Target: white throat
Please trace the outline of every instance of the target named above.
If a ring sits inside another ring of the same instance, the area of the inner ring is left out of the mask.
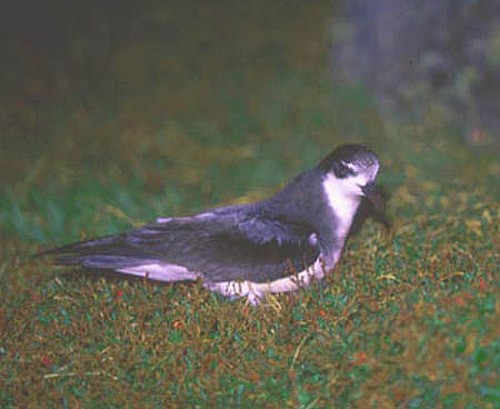
[[[329,205],[332,209],[337,219],[337,231],[335,232],[337,237],[343,240],[346,238],[352,223],[355,214],[361,201],[361,197],[353,194],[348,190],[344,184],[331,173],[328,173],[323,181],[323,186]]]

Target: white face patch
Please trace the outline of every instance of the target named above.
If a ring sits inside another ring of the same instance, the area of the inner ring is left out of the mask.
[[[182,281],[195,280],[198,278],[198,274],[189,271],[185,267],[173,264],[162,264],[156,263],[154,264],[148,264],[116,270],[119,272],[136,276],[145,277],[147,276],[149,279],[167,282]]]
[[[357,166],[350,162],[342,161],[341,160],[342,165],[343,165],[352,171],[352,172],[357,173],[358,173],[359,170]]]
[[[338,237],[345,238],[348,232],[355,214],[362,198],[362,190],[357,184],[362,182],[363,186],[366,182],[357,177],[353,177],[344,179],[337,179],[333,173],[329,173],[325,178],[323,182],[323,187],[329,204],[337,218],[338,225],[336,235]]]
[[[375,164],[369,171],[361,172],[353,176],[349,176],[345,178],[337,178],[332,171],[326,175],[323,181],[323,187],[329,204],[337,217],[338,225],[337,237],[345,238],[350,228],[354,216],[364,195],[362,188],[367,184],[374,181],[378,173],[379,165]]]

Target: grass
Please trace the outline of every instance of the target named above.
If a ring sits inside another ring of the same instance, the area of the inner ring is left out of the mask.
[[[329,2],[312,4],[270,5],[265,14],[260,6],[249,5],[228,19],[216,7],[188,10],[181,6],[158,6],[154,13],[144,12],[138,23],[148,21],[135,43],[117,42],[107,55],[99,83],[81,91],[82,78],[72,78],[66,70],[34,73],[11,84],[19,95],[37,95],[45,100],[31,126],[38,132],[32,141],[26,129],[30,109],[12,94],[17,121],[5,132],[3,141],[10,173],[3,172],[0,193],[0,296],[0,407],[162,407],[166,405],[233,407],[393,407],[496,408],[500,399],[498,376],[500,365],[498,283],[499,215],[498,162],[495,148],[465,145],[461,136],[432,113],[416,125],[381,123],[369,98],[360,90],[331,83],[326,68],[327,42],[324,33]],[[120,231],[160,215],[186,214],[220,204],[249,201],[271,194],[297,173],[312,165],[335,146],[346,141],[368,142],[380,155],[384,167],[380,180],[392,192],[388,210],[394,224],[390,235],[371,222],[348,243],[340,263],[324,282],[295,293],[273,296],[258,308],[249,307],[244,300],[231,302],[203,290],[200,284],[176,285],[85,274],[77,270],[59,270],[29,257],[37,251],[57,244]],[[163,51],[162,26],[180,34],[192,18],[199,28]],[[76,37],[72,43],[93,51],[96,42]],[[98,66],[89,50],[86,62]],[[269,24],[279,17],[281,24]]]

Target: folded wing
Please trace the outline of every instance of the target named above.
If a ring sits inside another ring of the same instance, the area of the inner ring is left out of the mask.
[[[152,266],[170,272],[154,276],[157,280],[173,281],[190,276],[180,273],[179,266],[212,282],[239,280],[250,280],[256,282],[262,282],[274,280],[299,272],[313,263],[319,254],[319,249],[312,237],[313,233],[308,227],[248,213],[238,214],[215,213],[189,218],[174,218],[159,222],[149,224],[126,233],[68,245],[45,252],[41,255],[53,255],[57,264],[64,265],[77,265],[94,269],[109,269],[134,274]]]

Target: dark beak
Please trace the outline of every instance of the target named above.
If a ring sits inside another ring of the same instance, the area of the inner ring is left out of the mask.
[[[361,187],[361,189],[364,195],[367,196],[372,192],[375,186],[375,182],[368,182],[367,184]]]

